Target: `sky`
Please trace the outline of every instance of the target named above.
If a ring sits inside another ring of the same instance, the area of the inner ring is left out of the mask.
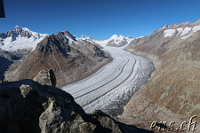
[[[84,35],[89,36],[97,40],[104,40],[115,34],[134,37],[147,36],[153,33],[153,31],[161,27],[166,24],[170,25],[174,24],[178,24],[187,21],[193,22],[197,21],[200,17],[200,0],[4,0],[6,18],[0,18],[0,33],[4,33],[18,25],[21,27],[26,27],[33,31],[41,33],[50,34],[55,34],[58,32],[66,30],[77,37]]]

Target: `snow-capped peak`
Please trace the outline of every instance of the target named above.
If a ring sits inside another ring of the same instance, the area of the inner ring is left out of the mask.
[[[16,27],[15,25],[15,28],[10,30],[10,31],[7,32],[11,32],[11,31],[18,35],[23,34],[21,33],[26,32],[30,34],[31,36],[32,34],[31,35],[32,31],[31,31],[27,28],[21,28],[21,27],[17,25]]]
[[[135,39],[131,37],[125,37],[122,35],[117,35],[115,34],[113,35],[108,39],[106,40],[96,41],[96,42],[101,45],[116,46],[118,47],[130,44],[131,41]]]
[[[111,36],[110,40],[114,39],[115,40],[120,40],[129,39],[133,39],[133,38],[128,36],[126,37],[122,35],[115,35]]]
[[[39,42],[44,39],[47,35],[48,34],[42,34],[35,32],[32,31],[27,28],[22,28],[17,25],[16,27],[10,30],[6,33],[4,33],[0,34],[0,47],[2,50],[9,51],[15,51],[25,49],[34,49]]]
[[[95,43],[98,44],[98,41],[93,39],[94,38],[92,38],[88,36],[83,35],[79,38],[76,39],[83,42]]]
[[[110,39],[115,39],[119,37],[120,36],[115,34],[111,36]]]
[[[83,35],[78,39],[85,40],[94,40],[92,38],[88,36]]]
[[[130,42],[134,39],[131,37],[125,37],[121,35],[115,35],[111,36],[111,38],[109,40],[109,41],[107,45],[112,46],[122,46],[130,44]]]

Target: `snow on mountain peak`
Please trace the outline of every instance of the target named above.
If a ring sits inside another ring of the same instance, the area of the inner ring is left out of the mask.
[[[17,25],[16,25],[14,29],[12,29],[17,31],[21,29],[23,29]]]
[[[4,33],[0,34],[0,47],[2,50],[9,51],[15,51],[25,49],[34,49],[39,42],[44,39],[47,35],[48,34],[43,34],[37,33],[32,31],[27,28],[22,28],[17,25],[16,27],[10,30],[6,33]]]
[[[49,36],[46,34],[42,34],[35,32],[34,32],[27,28],[23,27],[23,28],[17,25],[12,29],[5,33],[0,34],[0,49],[1,49],[5,51],[16,51],[24,49],[29,50],[34,50],[39,42],[43,40],[46,36]],[[71,35],[71,33],[67,31],[65,31],[58,33],[64,35],[69,42],[70,43],[77,43],[77,41],[85,43],[94,43],[102,45],[118,46],[123,46],[128,44],[134,39],[131,37],[125,37],[122,35],[117,35],[115,34],[108,39],[106,40],[99,41],[87,36],[82,35],[80,38],[74,37],[76,36]]]
[[[119,38],[119,36],[115,34],[109,38],[111,39],[115,39]]]
[[[134,39],[131,37],[125,37],[121,35],[113,35],[109,40],[107,44],[107,45],[112,46],[122,46],[127,45]]]
[[[97,41],[95,42],[101,45],[115,46],[119,47],[122,46],[127,45],[133,40],[135,39],[131,37],[125,37],[122,35],[117,35],[116,34],[112,35],[109,39],[105,40]]]
[[[92,38],[88,36],[83,35],[78,39],[87,40],[94,40]]]
[[[83,35],[79,38],[76,39],[83,42],[95,43],[96,44],[100,44],[98,42],[100,41],[95,40],[92,38],[88,36]]]
[[[168,25],[164,25],[161,29],[165,30],[168,29]]]
[[[124,35],[118,35],[114,34],[114,35],[109,38],[112,39],[119,39],[117,40],[121,39],[128,38],[123,36]]]

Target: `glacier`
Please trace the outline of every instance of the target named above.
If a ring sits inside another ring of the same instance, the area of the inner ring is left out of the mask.
[[[109,52],[113,59],[113,61],[102,68],[98,71],[92,75],[82,80],[68,85],[63,87],[62,89],[68,92],[74,97],[76,102],[82,106],[87,113],[91,113],[95,110],[102,110],[107,113],[111,113],[117,115],[119,115],[123,109],[123,107],[128,101],[137,89],[146,82],[149,78],[151,73],[154,69],[152,62],[148,59],[144,57],[136,55],[124,50],[123,47],[110,47],[105,45],[101,45],[105,51]]]

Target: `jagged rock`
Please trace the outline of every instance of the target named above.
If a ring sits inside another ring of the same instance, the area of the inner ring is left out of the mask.
[[[109,116],[100,111],[97,111],[93,114],[86,114],[82,108],[75,102],[73,97],[66,92],[51,86],[46,85],[42,85],[32,80],[24,80],[4,84],[0,84],[0,131],[6,133],[69,133],[119,133],[124,132],[137,133],[141,133],[150,132],[145,130],[141,130],[135,127],[125,125],[114,120]]]
[[[50,69],[46,69],[48,70],[42,70],[35,76],[33,80],[43,85],[47,85],[54,86],[55,88],[55,86],[57,82],[56,83],[56,78],[54,72]]]
[[[7,32],[7,36],[10,37],[14,37],[18,35],[23,36],[21,37],[26,37],[30,38],[32,35],[33,34],[27,31],[22,29],[21,27],[17,26],[15,28]],[[14,41],[13,39],[12,41]]]

